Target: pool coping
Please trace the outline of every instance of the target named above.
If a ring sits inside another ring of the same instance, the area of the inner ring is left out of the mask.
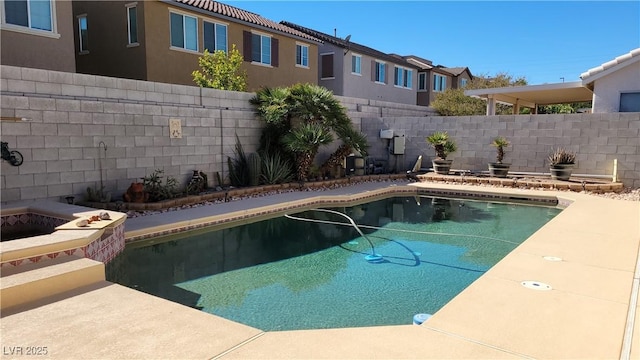
[[[640,348],[634,341],[640,332],[640,322],[637,302],[639,277],[640,221],[640,203],[567,192],[509,189],[459,185],[416,183],[407,186],[444,193],[477,192],[491,196],[528,196],[555,197],[561,206],[569,206],[450,302],[422,325],[273,332],[248,331],[227,325],[206,330],[211,334],[239,332],[234,346],[226,345],[207,350],[208,358],[510,358],[639,358]],[[48,306],[66,310],[65,301],[74,302],[76,307],[93,293],[88,292],[36,309],[31,309],[3,318],[3,327],[15,325],[36,341],[47,341],[46,330],[27,320],[42,317]],[[190,327],[179,327],[172,317],[154,316],[153,323],[158,328],[171,329],[176,342],[188,335]],[[203,322],[218,321],[215,316],[204,313],[190,314],[194,310],[165,301],[161,307],[172,310],[172,314],[188,313]],[[519,284],[525,279],[551,283],[554,289],[548,292],[528,290]],[[78,350],[70,349],[76,354],[88,346],[83,339],[97,335],[78,325],[72,336],[77,336]],[[132,306],[129,302],[103,305],[118,307],[125,314],[120,314],[125,328],[133,315],[126,310]],[[152,296],[109,284],[110,292],[124,292],[143,301]],[[144,357],[182,358],[174,353],[151,348]],[[134,343],[154,343],[154,339],[137,332]],[[554,262],[543,260],[543,255],[561,255],[564,261]],[[126,344],[132,336],[128,335],[127,341],[110,338],[110,344]],[[139,348],[128,347],[129,354],[141,354]],[[21,338],[16,334],[5,338],[5,342]],[[147,309],[142,312],[155,313],[163,309]],[[366,191],[370,196],[381,193]],[[191,335],[192,341],[203,341]],[[316,198],[315,194],[308,194],[310,199]],[[207,345],[198,343],[195,347],[203,347]],[[556,239],[561,234],[563,241]]]
[[[315,207],[355,205],[360,202],[397,195],[414,196],[418,195],[501,201],[565,207],[569,205],[571,201],[561,200],[554,196],[549,195],[517,194],[506,194],[497,192],[472,190],[466,191],[457,191],[434,188],[422,189],[416,186],[406,185],[402,185],[372,190],[365,192],[348,195],[318,195],[308,198],[295,200],[275,205],[268,205],[240,210],[227,213],[188,219],[181,221],[152,226],[125,232],[126,242],[135,242],[155,237],[169,235],[191,230],[226,224],[231,225],[253,219],[260,219],[285,213],[296,212]]]
[[[104,252],[100,252],[107,244],[100,244],[101,240],[113,241],[102,238],[116,231],[121,235],[126,219],[126,214],[120,212],[109,210],[110,219],[92,223],[82,227],[77,226],[76,222],[80,219],[87,219],[100,214],[102,210],[50,201],[33,202],[24,201],[4,205],[0,211],[2,217],[13,215],[31,214],[67,220],[60,225],[55,227],[51,233],[17,239],[0,243],[0,267],[13,267],[28,263],[34,263],[51,258],[75,254],[90,257],[98,257],[100,261],[105,259]],[[108,259],[118,254],[118,249],[109,249]],[[124,244],[123,239],[114,239],[114,241],[122,242],[122,248]]]

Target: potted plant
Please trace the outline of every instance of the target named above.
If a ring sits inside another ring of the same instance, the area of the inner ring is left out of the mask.
[[[456,151],[458,146],[450,139],[447,132],[436,131],[425,139],[434,149],[436,153],[436,158],[432,160],[433,169],[438,174],[448,174],[451,168],[452,160],[447,160],[448,153],[449,154]]]
[[[553,180],[569,180],[573,167],[575,163],[576,155],[574,152],[567,151],[566,149],[560,147],[556,149],[548,156],[548,160],[550,168],[551,176]]]
[[[498,136],[491,141],[491,146],[496,147],[497,151],[496,162],[492,162],[488,164],[489,171],[491,177],[506,178],[511,164],[509,163],[503,163],[503,159],[505,154],[504,148],[509,146],[510,142],[504,137]]]

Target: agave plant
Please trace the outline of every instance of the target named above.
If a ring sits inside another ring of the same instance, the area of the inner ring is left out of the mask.
[[[262,156],[262,171],[261,178],[264,183],[269,185],[288,182],[292,179],[291,164],[277,153],[264,153]]]
[[[456,151],[457,147],[455,143],[450,139],[448,133],[440,131],[436,131],[425,139],[434,149],[436,153],[437,158],[442,160],[446,160],[447,156],[451,153]]]
[[[560,146],[552,151],[549,155],[547,159],[551,166],[557,165],[568,164],[575,164],[576,154],[565,149]]]
[[[505,153],[504,152],[504,148],[509,146],[511,144],[510,143],[505,137],[499,136],[495,138],[494,138],[491,144],[493,146],[497,148],[497,152],[496,161],[498,164],[502,164]]]

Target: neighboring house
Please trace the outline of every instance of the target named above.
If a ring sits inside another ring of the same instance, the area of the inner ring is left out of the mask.
[[[49,0],[31,1],[23,0],[21,1],[2,1],[0,7],[0,36],[1,40],[0,53],[0,64],[69,72],[75,72],[76,68],[75,62],[72,5],[70,1],[59,1]]]
[[[429,106],[435,99],[437,94],[451,88],[463,88],[467,82],[473,79],[471,72],[467,67],[446,68],[440,65],[434,66],[431,61],[414,55],[402,56],[408,62],[415,65],[419,68],[417,76],[417,92],[416,105]]]
[[[582,85],[593,91],[592,106],[592,113],[599,113],[622,112],[640,112],[640,48],[636,48],[630,52],[589,70],[581,74]]]
[[[331,90],[335,95],[368,99],[416,105],[417,89],[417,66],[400,57],[384,53],[376,50],[350,41],[350,37],[343,39],[304,27],[290,22],[282,21],[281,24],[293,28],[323,41],[319,48],[318,84]]]
[[[464,88],[467,84],[469,82],[473,79],[473,76],[468,68],[469,67],[456,67],[450,68],[439,66],[437,66],[446,72],[450,73],[451,79],[451,88],[456,89],[460,88]]]
[[[521,86],[513,86],[498,88],[465,90],[465,95],[481,98],[487,100],[487,115],[495,115],[496,104],[501,103],[513,105],[514,114],[518,114],[521,106],[532,108],[535,114],[539,105],[559,104],[592,101],[591,113],[640,112],[640,47],[581,74],[581,81]],[[585,109],[580,109],[582,113]]]
[[[229,51],[234,44],[244,58],[243,66],[248,76],[248,91],[254,91],[262,87],[288,86],[300,82],[317,84],[318,40],[309,35],[241,9],[210,0],[155,0],[134,2],[112,1],[73,1],[73,14],[75,18],[77,72],[84,73],[188,85],[193,85],[192,72],[198,68],[198,59],[207,48],[210,52],[217,50]]]

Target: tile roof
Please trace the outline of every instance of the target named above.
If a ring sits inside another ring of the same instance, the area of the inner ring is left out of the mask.
[[[640,60],[640,48],[636,48],[625,54],[617,57],[616,58],[601,65],[588,70],[580,75],[580,76],[584,85],[585,84],[595,80],[600,77],[605,75],[605,71],[609,70],[613,71],[620,68],[624,67],[632,63]]]
[[[286,21],[279,22],[284,25],[303,32],[323,41],[323,42],[332,44],[342,48],[373,57],[378,59],[392,62],[398,64],[415,68],[419,68],[416,64],[408,62],[405,58],[398,55],[388,54],[360,44],[349,41],[299,25]]]
[[[257,14],[219,2],[210,0],[171,0],[164,2],[180,5],[183,7],[192,7],[219,15],[267,28],[309,40],[320,42],[319,39],[308,34],[274,21],[265,18]]]

